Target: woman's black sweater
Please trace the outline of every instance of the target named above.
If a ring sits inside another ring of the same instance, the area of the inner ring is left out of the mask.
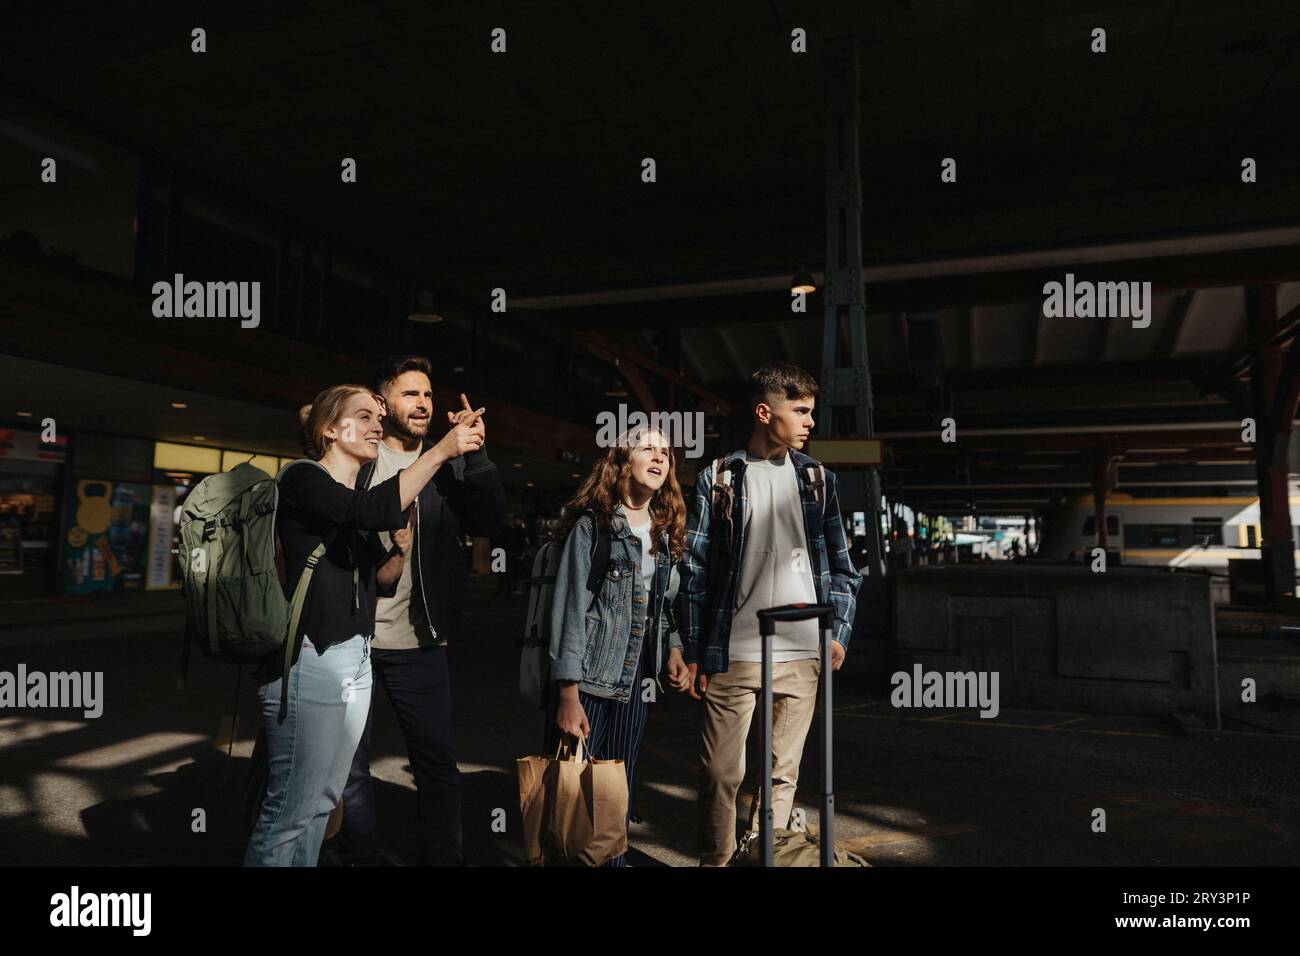
[[[376,609],[376,572],[386,553],[373,532],[404,528],[408,520],[400,505],[399,473],[367,490],[347,488],[322,468],[303,463],[287,470],[280,479],[277,524],[284,554],[286,599],[290,599],[309,556],[324,539],[328,548],[316,567],[304,602],[297,637],[306,635],[318,649],[359,635],[373,635]],[[359,579],[355,594],[352,568],[356,567]]]

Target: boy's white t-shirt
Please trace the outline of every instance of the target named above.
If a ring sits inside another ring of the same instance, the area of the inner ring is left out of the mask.
[[[747,455],[744,482],[747,502],[744,517],[745,541],[728,652],[729,660],[761,662],[762,656],[757,610],[799,602],[817,603],[817,599],[807,547],[798,481],[792,459],[788,452],[779,463]],[[820,635],[816,619],[779,624],[772,641],[774,663],[819,657]]]

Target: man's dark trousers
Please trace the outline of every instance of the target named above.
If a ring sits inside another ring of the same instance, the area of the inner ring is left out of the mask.
[[[371,649],[371,660],[375,680],[384,686],[401,726],[417,788],[422,865],[437,866],[463,864],[460,778],[455,760],[451,724],[450,682],[446,651],[442,646],[408,649]],[[354,759],[343,796],[343,823],[340,835],[340,855],[344,863],[376,863],[378,856],[376,812],[369,756],[375,693],[369,717]]]

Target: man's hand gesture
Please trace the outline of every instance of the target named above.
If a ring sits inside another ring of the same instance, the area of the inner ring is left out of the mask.
[[[480,445],[485,441],[485,424],[482,416],[485,410],[483,407],[475,411],[465,393],[461,393],[460,397],[463,407],[455,412],[447,411],[449,424],[453,427],[464,422],[472,423],[470,434],[478,436]]]
[[[448,417],[451,427],[438,445],[449,459],[459,457],[468,452],[480,449],[485,441],[485,429],[482,419],[486,407],[481,407],[477,410],[470,408],[467,397],[462,393],[461,397],[464,408],[454,413],[448,410]]]

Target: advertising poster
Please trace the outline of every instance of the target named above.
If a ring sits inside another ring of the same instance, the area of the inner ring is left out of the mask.
[[[67,501],[63,577],[63,594],[80,595],[126,589],[137,589],[143,586],[152,489],[150,485],[81,478],[76,482],[73,495]]]

